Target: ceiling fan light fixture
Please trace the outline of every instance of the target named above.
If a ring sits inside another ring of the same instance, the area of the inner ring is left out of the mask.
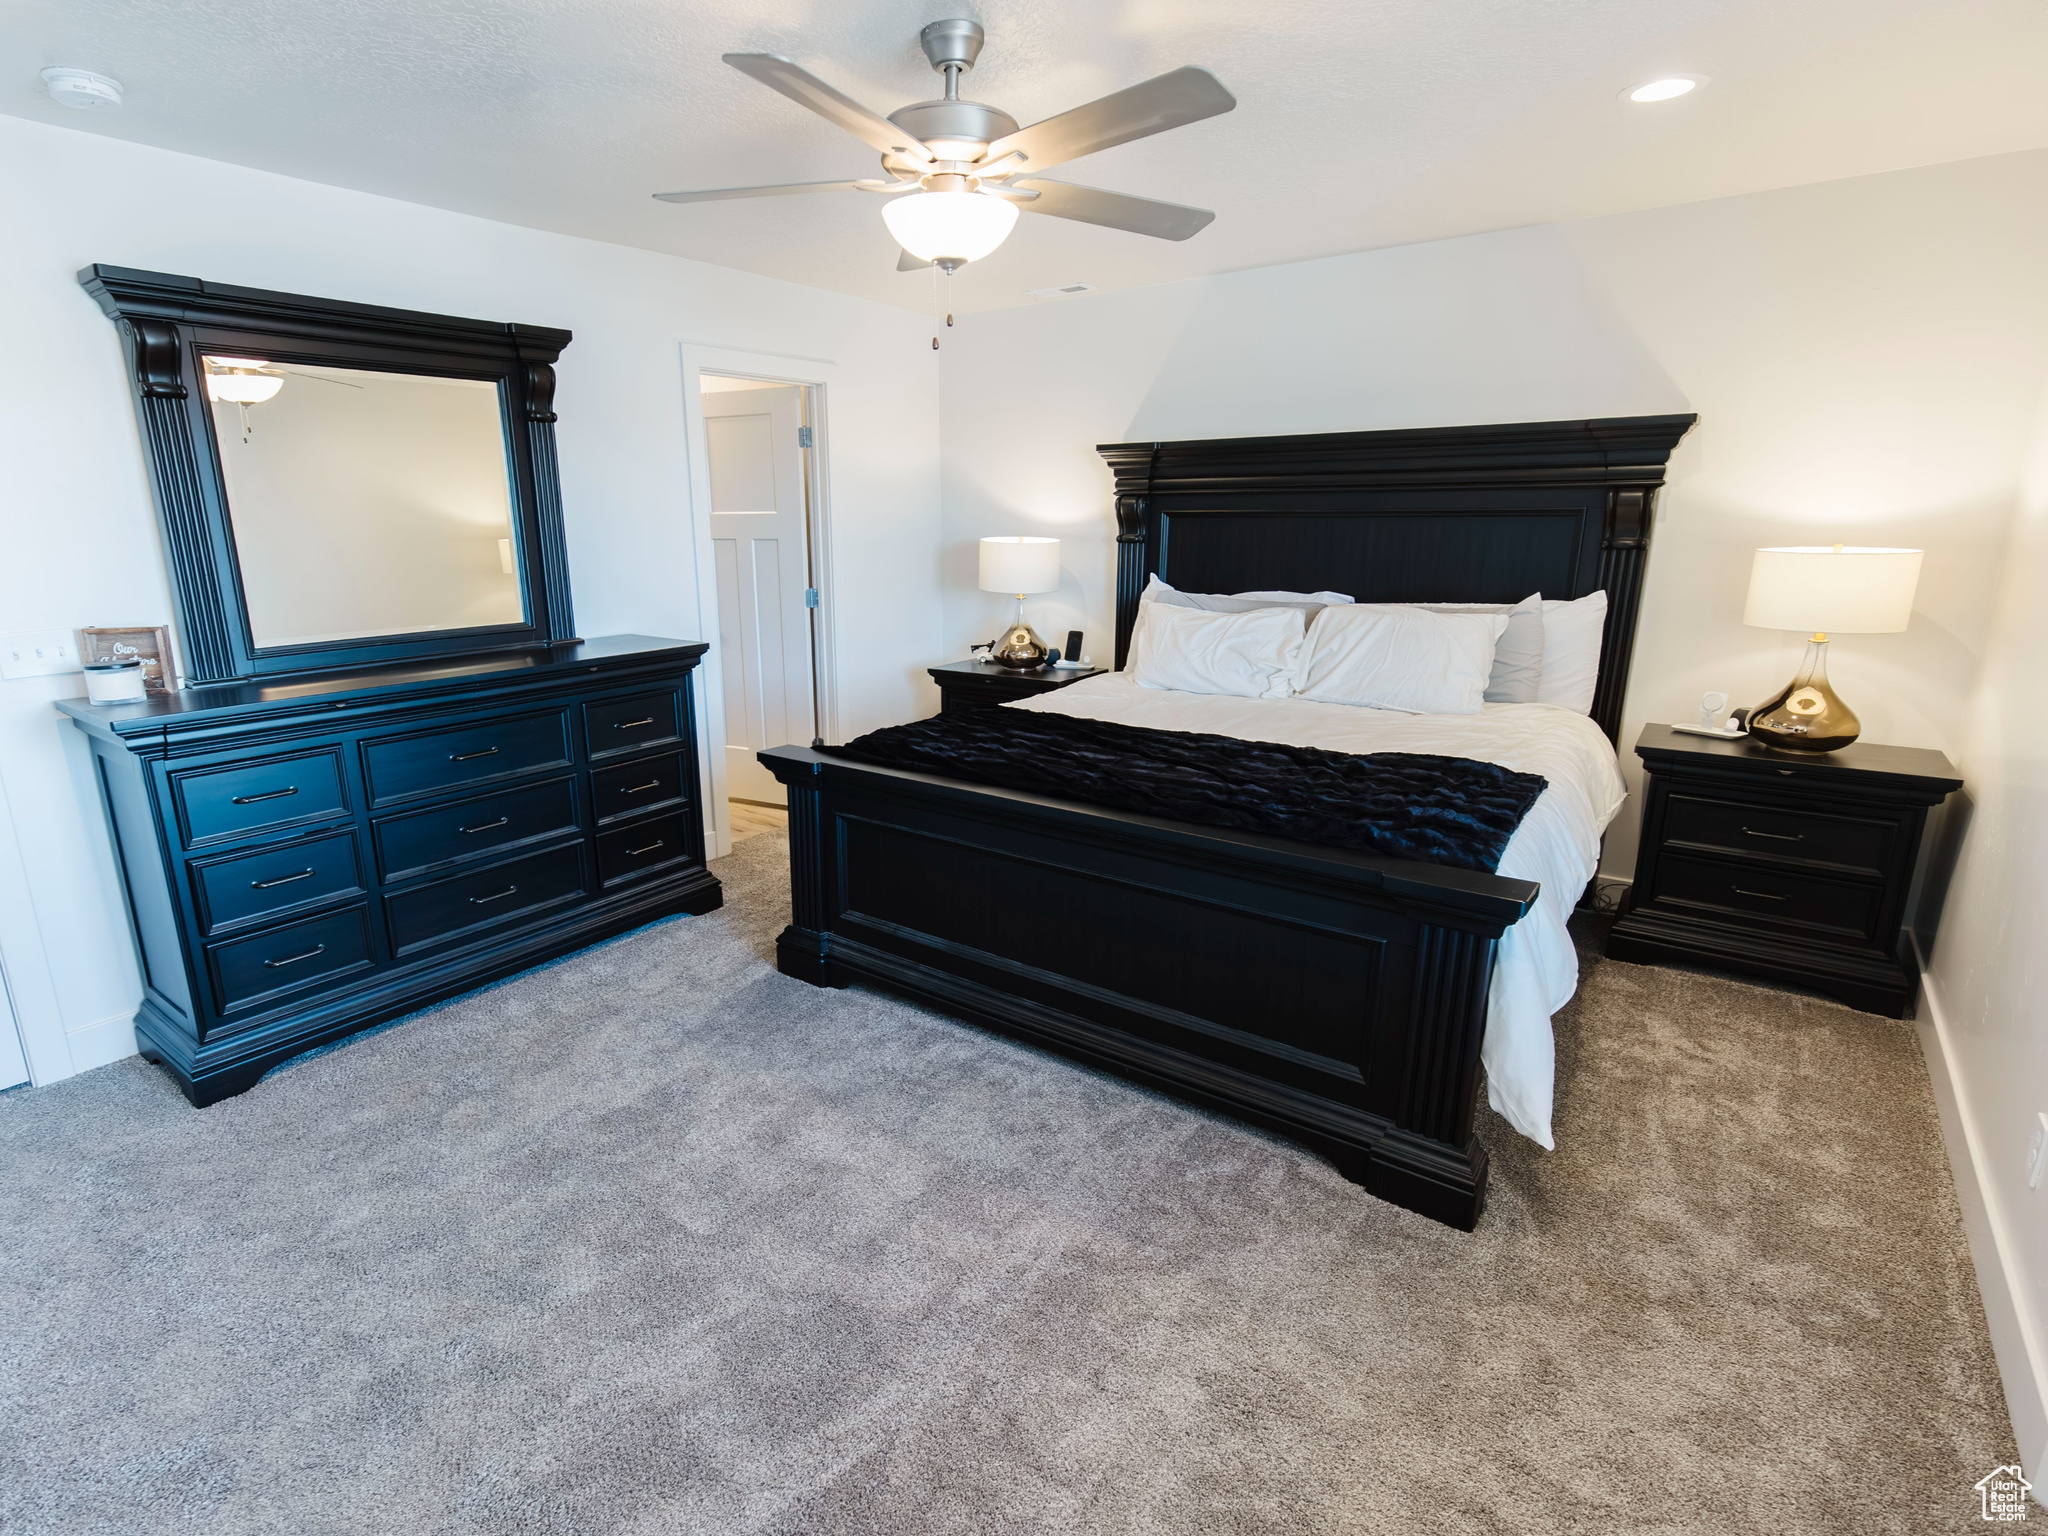
[[[282,388],[285,379],[276,374],[259,371],[268,367],[267,361],[252,359],[228,358],[208,356],[205,381],[209,399],[245,405],[263,403],[274,397]]]
[[[1017,222],[1018,208],[1013,204],[977,191],[944,190],[896,197],[881,210],[888,229],[904,250],[923,262],[970,262],[984,258],[1001,245]]]
[[[1707,82],[1706,77],[1697,75],[1675,75],[1660,77],[1627,89],[1622,94],[1631,102],[1649,104],[1672,100],[1690,93]]]

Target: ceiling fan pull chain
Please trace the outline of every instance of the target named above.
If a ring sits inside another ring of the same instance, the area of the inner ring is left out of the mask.
[[[932,296],[934,320],[934,333],[932,341],[933,350],[940,350],[940,342],[937,332],[938,328],[937,321],[939,309],[939,294],[938,290],[939,270],[935,264],[932,269],[933,275],[932,287],[933,291]]]

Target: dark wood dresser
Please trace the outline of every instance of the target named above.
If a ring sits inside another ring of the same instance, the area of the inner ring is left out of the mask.
[[[59,704],[90,738],[135,930],[146,991],[135,1023],[139,1044],[199,1106],[248,1089],[270,1067],[307,1049],[669,914],[707,912],[721,905],[720,883],[706,870],[691,693],[704,644],[622,636],[535,651],[338,673],[321,678],[199,687],[126,705]]]
[[[1917,989],[1917,968],[1902,951],[1902,931],[1929,810],[1963,785],[1952,764],[1940,752],[1859,742],[1832,754],[1796,754],[1745,741],[1713,740],[1650,723],[1635,745],[1650,780],[1633,887],[1607,942],[1608,955],[1628,961],[1703,965],[1816,990],[1864,1011],[1907,1018]]]
[[[1106,669],[1097,667],[1013,669],[981,661],[961,661],[927,669],[941,691],[941,713],[1005,703],[1062,688],[1080,680],[1102,674]]]

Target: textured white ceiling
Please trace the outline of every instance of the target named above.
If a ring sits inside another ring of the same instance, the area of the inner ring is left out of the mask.
[[[957,277],[953,305],[963,311],[1035,302],[1026,291],[1078,280],[1116,289],[1442,236],[1694,200],[2048,144],[2048,0],[1097,0],[689,0],[10,0],[0,24],[0,112],[536,227],[630,244],[918,308],[931,302],[929,273],[896,274],[879,198],[857,192],[720,205],[658,205],[654,191],[874,175],[877,157],[859,142],[720,63],[725,50],[784,52],[882,113],[939,91],[915,41],[923,22],[968,13],[988,27],[988,47],[963,91],[1029,122],[1186,63],[1211,68],[1239,98],[1236,112],[1072,163],[1058,177],[1218,210],[1216,223],[1183,245],[1027,214],[1002,250]],[[50,63],[92,69],[122,81],[128,105],[113,115],[69,112],[46,99],[36,72]],[[1640,107],[1617,98],[1623,88],[1668,71],[1708,74],[1710,86],[1675,103]]]

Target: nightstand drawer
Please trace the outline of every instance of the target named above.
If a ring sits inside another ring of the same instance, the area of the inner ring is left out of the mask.
[[[1696,858],[1665,851],[1658,861],[1651,899],[1659,906],[1680,906],[1719,920],[1731,918],[1776,929],[1790,927],[1839,940],[1873,941],[1885,895],[1882,887]]]
[[[1666,846],[1716,850],[1734,854],[1830,865],[1841,872],[1880,880],[1891,865],[1897,828],[1896,822],[1845,818],[1812,813],[1804,810],[1766,809],[1674,791],[1669,798],[1665,827]]]

